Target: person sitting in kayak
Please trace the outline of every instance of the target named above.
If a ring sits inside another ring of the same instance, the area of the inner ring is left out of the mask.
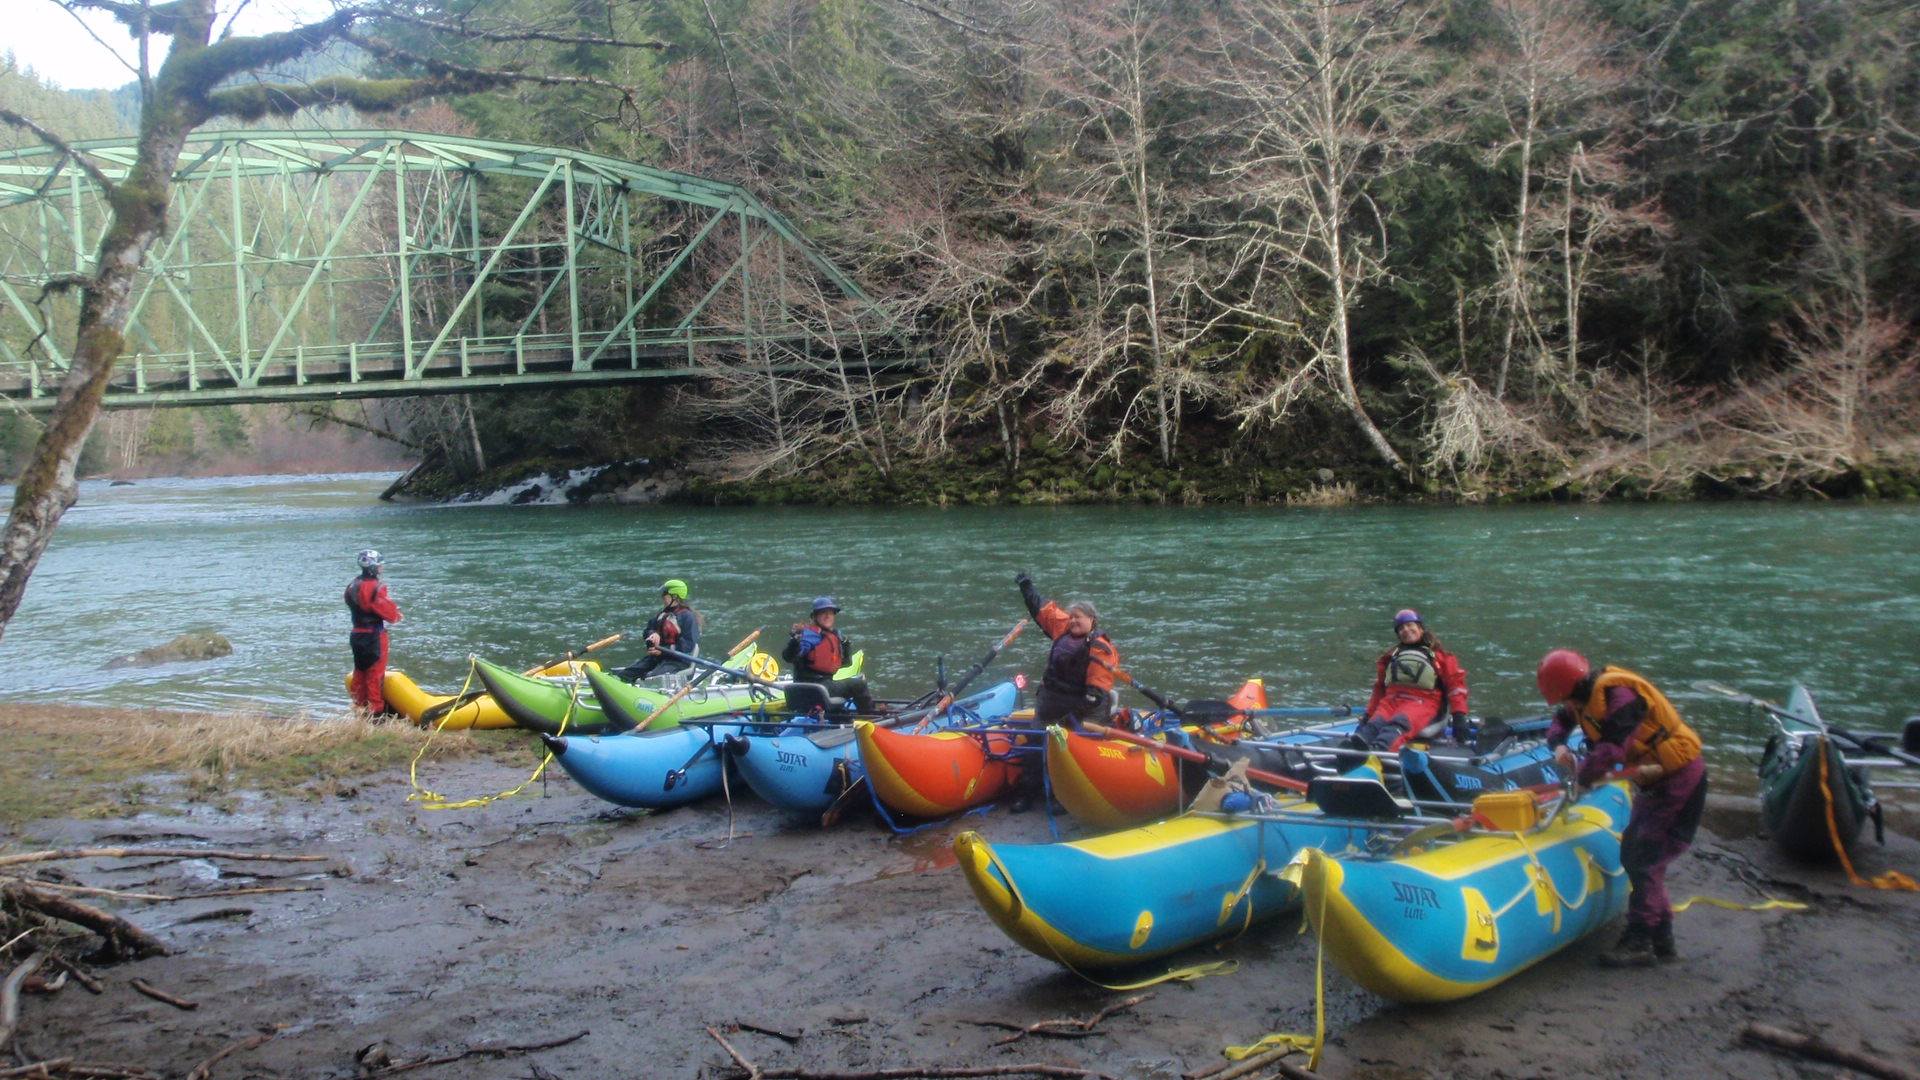
[[[1644,966],[1676,958],[1671,909],[1664,880],[1668,866],[1690,846],[1702,818],[1708,788],[1701,740],[1662,693],[1639,674],[1613,666],[1595,668],[1583,655],[1570,649],[1555,649],[1546,654],[1537,668],[1537,683],[1547,703],[1556,708],[1547,740],[1561,764],[1574,769],[1577,760],[1566,744],[1575,729],[1584,733],[1586,750],[1577,764],[1577,781],[1587,788],[1614,779],[1630,779],[1637,787],[1631,815],[1621,841],[1621,862],[1631,884],[1627,925],[1619,942],[1600,959],[1609,966]]]
[[[683,671],[692,666],[687,660],[665,655],[661,650],[670,649],[690,656],[697,655],[703,617],[688,605],[689,588],[682,579],[668,579],[661,587],[662,609],[649,620],[642,632],[647,648],[646,655],[634,663],[612,673],[628,682]]]
[[[835,674],[849,662],[852,656],[852,647],[836,629],[837,615],[841,609],[830,595],[814,598],[810,622],[793,624],[792,632],[781,656],[794,667],[792,681],[818,684],[832,697],[851,699],[859,713],[875,713],[875,705],[863,677],[836,679]]]
[[[1412,739],[1440,734],[1428,731],[1450,712],[1453,738],[1464,741],[1468,733],[1468,691],[1464,672],[1455,656],[1444,650],[1415,610],[1400,610],[1394,618],[1395,645],[1380,656],[1376,666],[1376,678],[1364,717],[1355,730],[1355,736],[1369,749],[1395,752]]]
[[[388,714],[384,693],[384,679],[389,647],[387,625],[404,619],[379,576],[385,560],[377,550],[367,549],[358,553],[359,574],[345,590],[345,602],[351,617],[350,640],[354,669],[349,688],[353,704],[376,716]]]
[[[1031,618],[1052,641],[1031,724],[1009,721],[1009,725],[1039,730],[1051,725],[1107,721],[1112,708],[1112,691],[1120,658],[1110,639],[1098,630],[1098,612],[1089,601],[1075,601],[1063,606],[1051,599],[1042,600],[1029,574],[1022,571],[1015,578]],[[1040,795],[1044,774],[1039,753],[1023,754],[1010,808],[1015,813],[1027,810]],[[1023,745],[1038,745],[1038,737],[1017,739]]]

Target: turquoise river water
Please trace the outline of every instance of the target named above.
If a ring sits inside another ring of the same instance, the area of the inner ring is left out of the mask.
[[[976,508],[947,510],[731,509],[383,505],[374,500],[388,475],[148,480],[127,488],[88,481],[32,581],[26,602],[0,643],[0,699],[185,708],[342,709],[348,657],[343,593],[361,547],[385,551],[392,592],[408,618],[393,631],[393,663],[436,691],[458,687],[470,653],[522,666],[641,622],[663,577],[687,578],[706,617],[709,654],[760,626],[775,647],[814,594],[833,593],[879,692],[905,697],[931,686],[936,653],[962,668],[1023,614],[1012,575],[1030,569],[1045,592],[1095,600],[1128,665],[1141,680],[1182,696],[1222,696],[1247,675],[1265,676],[1276,704],[1362,703],[1395,608],[1414,605],[1465,663],[1477,713],[1501,717],[1537,711],[1531,671],[1542,650],[1561,643],[1637,669],[1665,686],[1723,756],[1753,748],[1762,733],[1742,708],[1693,689],[1692,681],[1712,678],[1770,698],[1805,680],[1832,720],[1887,729],[1920,701],[1920,509],[1910,505],[1736,504],[1347,509]],[[235,654],[218,661],[105,671],[106,661],[202,625],[228,635]],[[1046,642],[1030,630],[995,669],[1038,672]]]

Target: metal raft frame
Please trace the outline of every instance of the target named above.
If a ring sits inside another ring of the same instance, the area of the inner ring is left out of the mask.
[[[787,299],[810,294],[849,308],[863,328],[890,329],[873,301],[780,215],[740,186],[571,150],[415,131],[310,131],[199,132],[189,138],[175,172],[169,230],[152,249],[136,285],[126,351],[104,401],[108,407],[168,406],[458,392],[700,375],[703,354],[747,355],[776,370],[775,344],[789,357],[821,343]],[[0,152],[0,394],[29,409],[50,408],[67,368],[76,298],[65,294],[37,303],[43,284],[57,275],[91,273],[108,217],[100,191],[66,153],[40,146]],[[71,143],[112,181],[127,176],[137,151],[133,139]]]

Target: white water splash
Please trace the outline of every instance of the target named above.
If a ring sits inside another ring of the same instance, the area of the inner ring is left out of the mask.
[[[565,477],[558,480],[546,475],[539,475],[484,495],[453,500],[462,505],[494,506],[501,505],[560,505],[568,502],[570,493],[611,466],[597,465],[570,470]]]

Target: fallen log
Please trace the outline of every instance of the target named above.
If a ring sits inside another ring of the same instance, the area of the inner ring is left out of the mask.
[[[39,862],[91,858],[127,858],[146,857],[167,859],[210,858],[243,861],[319,862],[329,860],[327,855],[291,855],[211,849],[143,848],[109,848],[85,848],[51,849],[0,856],[0,867]]]
[[[1743,1039],[1769,1048],[1836,1064],[1885,1080],[1920,1080],[1920,1072],[1884,1058],[1840,1047],[1816,1037],[1802,1035],[1761,1023],[1749,1023],[1742,1033]]]
[[[13,1078],[41,1078],[50,1077],[56,1072],[61,1071],[73,1062],[72,1057],[64,1057],[35,1062],[10,1068],[0,1069],[0,1080],[13,1080]]]
[[[139,958],[170,955],[168,947],[157,938],[124,919],[98,908],[17,882],[0,885],[0,896],[18,908],[77,925],[93,931],[103,938],[101,954],[113,958]]]

